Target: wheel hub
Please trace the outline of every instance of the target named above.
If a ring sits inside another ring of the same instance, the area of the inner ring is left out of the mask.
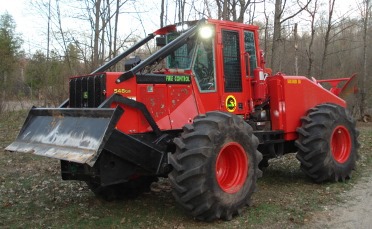
[[[235,142],[230,142],[232,143],[225,144],[220,151],[217,158],[216,165],[216,175],[217,181],[221,189],[227,193],[231,193],[230,194],[238,192],[243,186],[245,182],[248,175],[248,158],[243,147],[239,144]]]
[[[331,149],[334,160],[341,164],[346,162],[348,159],[350,155],[351,151],[351,139],[349,131],[343,126],[337,126],[334,130],[331,137]]]

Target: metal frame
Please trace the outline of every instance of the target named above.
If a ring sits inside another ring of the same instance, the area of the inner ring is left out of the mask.
[[[181,35],[171,42],[156,52],[130,70],[124,73],[117,79],[116,83],[120,83],[131,78],[135,76],[135,74],[142,70],[145,67],[157,61],[160,61],[172,52],[182,46],[188,39],[196,34],[198,30],[201,25],[205,24],[206,20],[202,19],[194,26]]]

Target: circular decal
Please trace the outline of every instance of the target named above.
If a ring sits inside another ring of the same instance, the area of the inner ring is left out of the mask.
[[[229,95],[226,99],[225,104],[226,102],[226,107],[227,111],[232,112],[234,112],[236,108],[236,99],[233,95]]]

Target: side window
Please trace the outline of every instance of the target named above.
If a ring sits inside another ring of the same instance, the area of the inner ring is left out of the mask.
[[[214,50],[213,41],[210,39],[206,40],[201,40],[197,47],[196,55],[193,69],[200,91],[215,91],[215,87],[216,87],[215,83],[216,79],[215,80]]]
[[[254,33],[250,31],[245,31],[244,34],[245,48],[245,52],[247,52],[249,53],[250,61],[250,69],[251,75],[253,75],[253,71],[256,67],[257,69],[257,61],[256,48],[255,44]]]
[[[242,92],[242,80],[241,73],[240,58],[239,39],[239,35],[237,31],[232,31],[224,30],[222,31],[223,53],[224,74],[225,80],[225,84],[224,86],[225,92]]]

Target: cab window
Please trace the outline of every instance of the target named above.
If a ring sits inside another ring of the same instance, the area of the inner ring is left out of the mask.
[[[214,48],[214,34],[215,28],[210,25],[200,29],[199,33],[187,40],[187,42],[170,54],[167,58],[167,68],[187,69],[191,69],[195,77],[196,82],[200,91],[205,92],[216,91],[215,57]],[[167,35],[167,44],[177,38],[181,34],[177,33],[172,33]]]
[[[247,52],[249,53],[250,67],[250,71],[251,75],[253,75],[253,71],[256,67],[257,69],[257,61],[256,48],[255,44],[254,33],[251,31],[244,31],[245,50],[245,52]]]
[[[172,53],[167,57],[167,67],[170,68],[185,69],[189,69],[191,68],[192,58],[195,48],[195,39],[189,39],[187,42]],[[176,33],[172,33],[172,34],[167,35],[167,43],[169,43],[178,37],[180,34]]]
[[[224,88],[226,92],[242,92],[242,78],[241,73],[240,56],[239,39],[239,35],[238,31],[226,30],[222,30],[223,54],[224,77],[225,83]]]
[[[200,38],[198,44],[194,63],[193,67],[193,71],[200,91],[204,92],[211,91],[215,91],[215,68],[213,39],[204,40]]]

